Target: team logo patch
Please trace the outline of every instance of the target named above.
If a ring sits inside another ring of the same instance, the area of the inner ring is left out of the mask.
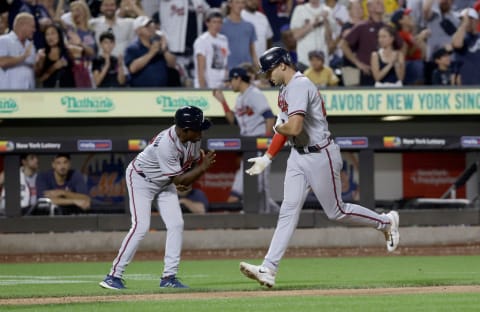
[[[239,139],[208,139],[207,144],[208,149],[213,150],[240,150],[241,148],[241,140]]]
[[[128,150],[131,151],[139,151],[144,149],[147,145],[147,141],[142,139],[129,139],[128,142]]]
[[[77,143],[77,149],[80,151],[111,151],[112,149],[112,141],[110,140],[78,140]]]
[[[0,141],[0,152],[8,152],[13,151],[15,147],[14,142],[10,141]]]

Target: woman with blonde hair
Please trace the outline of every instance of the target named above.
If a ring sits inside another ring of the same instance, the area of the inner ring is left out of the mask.
[[[401,87],[405,74],[405,59],[404,55],[400,49],[395,43],[395,35],[396,31],[390,26],[383,26],[378,33],[378,41],[379,49],[371,53],[371,68],[376,87]]]
[[[96,50],[97,50],[94,32],[89,27],[89,21],[91,17],[90,9],[84,1],[78,0],[70,3],[70,9],[71,13],[72,25],[66,25],[66,31],[69,44],[75,48],[71,49],[74,59],[73,73],[74,73],[76,87],[80,87],[89,88],[93,85],[89,69],[91,64],[91,60],[96,56]]]

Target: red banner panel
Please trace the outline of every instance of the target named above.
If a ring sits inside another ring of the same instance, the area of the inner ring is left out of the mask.
[[[402,153],[403,167],[403,188],[404,198],[439,198],[456,180],[465,169],[466,163],[465,158],[465,154],[459,153]],[[456,198],[466,198],[466,192],[464,186],[457,190]]]
[[[226,202],[231,190],[232,185],[234,180],[236,171],[239,169],[242,155],[241,153],[235,152],[218,151],[215,164],[209,168],[209,169],[205,174],[201,176],[193,186],[202,190],[206,195],[210,203]]]

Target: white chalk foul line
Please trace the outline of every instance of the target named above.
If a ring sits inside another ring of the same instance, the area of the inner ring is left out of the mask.
[[[66,284],[89,283],[100,281],[106,276],[104,275],[65,275],[59,276],[37,275],[0,275],[0,285],[25,285],[30,284],[34,285],[43,284]],[[128,274],[124,276],[126,280],[147,281],[157,281],[160,279],[160,275],[148,274]],[[197,274],[194,275],[185,275],[184,278],[194,279],[197,278],[204,278],[209,275]]]

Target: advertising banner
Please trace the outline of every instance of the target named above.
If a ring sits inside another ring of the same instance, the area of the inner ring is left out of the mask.
[[[403,153],[402,157],[403,163],[403,186],[404,198],[440,198],[445,191],[454,183],[459,175],[464,171],[466,164],[464,153],[447,152],[445,153]],[[457,198],[465,198],[465,186],[457,190]]]
[[[213,96],[211,91],[182,89],[172,90],[136,90],[130,89],[111,91],[97,89],[89,91],[33,91],[29,92],[11,91],[0,92],[0,119],[13,118],[117,118],[127,117],[131,118],[152,117],[173,117],[174,112],[180,107],[187,105],[193,105],[202,109],[207,117],[222,117],[224,114],[222,106]],[[449,89],[401,89],[329,89],[320,91],[325,103],[328,116],[411,115],[463,115],[480,113],[480,91],[476,89],[461,88]],[[274,113],[278,112],[277,104],[278,90],[273,89],[263,91]],[[228,104],[233,108],[237,94],[227,89],[225,96]]]

